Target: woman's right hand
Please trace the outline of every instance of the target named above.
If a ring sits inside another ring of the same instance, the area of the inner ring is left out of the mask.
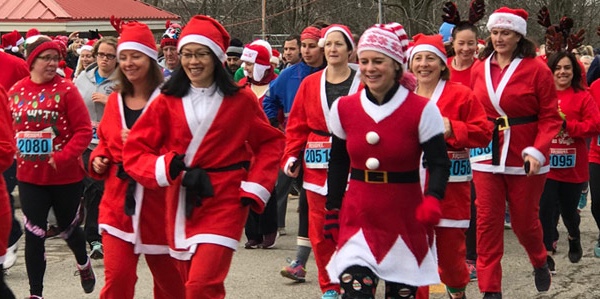
[[[299,168],[297,164],[297,163],[301,163],[296,159],[297,160],[290,159],[286,165],[285,170],[284,168],[284,173],[288,176],[293,178],[297,178],[299,174]]]
[[[96,156],[92,162],[92,166],[95,173],[99,174],[103,174],[107,170],[109,163],[110,162],[108,158],[98,156],[97,158]]]

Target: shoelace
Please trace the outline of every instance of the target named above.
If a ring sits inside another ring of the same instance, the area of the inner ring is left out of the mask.
[[[90,267],[79,270],[77,270],[74,272],[74,276],[81,276],[83,280],[89,280],[93,278],[93,273]]]

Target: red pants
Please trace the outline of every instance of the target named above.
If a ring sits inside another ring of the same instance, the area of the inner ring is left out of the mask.
[[[134,245],[121,239],[104,232],[103,231],[102,237],[104,253],[105,284],[100,294],[100,299],[134,299],[135,284],[137,280],[137,266],[140,255],[134,253]],[[154,288],[154,299],[180,299],[184,297],[184,284],[178,269],[178,262],[167,255],[144,255],[153,276]]]
[[[309,236],[317,266],[318,272],[318,277],[321,290],[323,293],[330,289],[339,292],[340,288],[338,284],[332,284],[326,270],[326,267],[336,249],[333,243],[329,240],[324,240],[324,221],[326,209],[325,210],[326,197],[317,193],[307,190],[306,193],[309,210]]]
[[[465,233],[466,229],[462,228],[458,228],[436,227],[435,231],[436,235],[436,243],[438,258],[438,267],[441,280],[446,286],[457,289],[461,289],[466,287],[470,280],[465,258],[466,254]],[[429,298],[429,287],[419,287],[416,299],[425,299]]]
[[[541,267],[546,263],[547,253],[543,243],[543,233],[539,217],[539,203],[547,175],[537,175],[529,177],[522,175],[507,175],[473,171],[473,177],[477,194],[476,204],[477,210],[477,251],[478,255],[477,264],[478,283],[481,292],[501,292],[502,271],[501,264],[504,247],[503,239],[504,227],[504,212],[508,200],[512,229],[528,255],[531,263],[534,267]]]
[[[180,261],[180,268],[185,284],[185,299],[221,299],[225,298],[225,293],[224,281],[229,271],[233,255],[233,249],[219,245],[206,243],[204,244],[199,244],[195,253],[190,261]]]

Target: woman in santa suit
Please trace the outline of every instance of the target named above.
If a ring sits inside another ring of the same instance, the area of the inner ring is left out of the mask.
[[[15,297],[11,290],[6,284],[4,277],[4,271],[3,264],[5,260],[7,251],[9,235],[11,230],[11,224],[12,220],[11,209],[7,190],[4,178],[0,176],[0,298],[14,299]],[[11,125],[12,119],[8,106],[8,98],[4,88],[0,85],[0,123],[5,124],[0,127],[0,172],[3,172],[9,168],[13,162],[13,158],[16,150],[15,146],[14,135]]]
[[[323,47],[327,65],[325,69],[309,76],[302,82],[296,95],[288,121],[288,125],[286,129],[286,146],[282,160],[284,172],[289,176],[294,177],[298,176],[299,169],[294,167],[300,153],[304,149],[304,168],[303,186],[306,191],[309,210],[309,234],[319,273],[319,281],[324,298],[333,298],[339,293],[339,286],[330,280],[325,267],[336,247],[323,237],[323,226],[325,219],[325,206],[327,191],[327,174],[329,155],[331,148],[331,135],[329,131],[329,113],[332,103],[341,96],[352,94],[358,90],[360,84],[359,71],[349,66],[349,58],[355,47],[350,30],[345,25],[334,24],[323,29],[319,45]]]
[[[589,152],[589,165],[590,179],[589,183],[591,194],[591,210],[599,232],[600,232],[600,142],[598,136],[594,136],[591,141]],[[600,80],[595,80],[590,86],[589,91],[598,106],[600,106]],[[594,245],[594,257],[600,257],[600,233],[597,240]]]
[[[535,45],[525,37],[528,14],[525,10],[502,7],[490,15],[487,26],[492,36],[472,69],[471,86],[476,97],[484,106],[488,119],[495,123],[491,145],[474,150],[471,159],[474,181],[477,191],[477,271],[480,291],[485,293],[484,298],[502,298],[501,287],[502,275],[501,260],[503,251],[504,209],[508,200],[513,231],[525,249],[534,268],[536,289],[541,292],[549,290],[551,277],[546,260],[547,255],[543,243],[543,235],[539,217],[539,201],[549,169],[548,158],[551,141],[560,129],[561,120],[557,110],[557,98],[555,88],[547,88],[554,85],[552,74],[546,65],[536,58]]]
[[[398,83],[403,74],[408,39],[402,25],[395,23],[371,26],[361,37],[357,48],[358,52],[360,75],[365,87],[363,91],[339,99],[333,104],[329,115],[328,124],[334,135],[327,179],[328,189],[325,220],[325,234],[337,241],[337,249],[327,266],[328,273],[332,280],[340,283],[343,298],[374,298],[379,278],[386,281],[386,298],[408,298],[416,294],[417,287],[439,283],[433,228],[441,218],[440,201],[444,196],[450,165],[444,139],[444,122],[434,102],[413,93]],[[424,196],[419,181],[419,167],[423,151],[429,167],[429,184]]]
[[[429,99],[437,105],[443,117],[445,130],[444,135],[448,152],[448,156],[451,162],[449,183],[446,189],[446,195],[441,202],[442,219],[436,227],[436,239],[441,280],[447,287],[448,292],[452,298],[464,298],[466,285],[469,281],[469,273],[465,263],[466,246],[465,241],[465,232],[469,225],[471,197],[471,183],[472,176],[469,158],[469,148],[484,147],[491,141],[491,126],[482,105],[473,95],[470,88],[459,83],[449,82],[450,72],[446,63],[447,59],[441,35],[428,35],[419,34],[413,37],[415,44],[411,50],[410,63],[410,70],[416,77],[418,86],[415,93]]]
[[[154,298],[184,298],[184,285],[178,271],[176,261],[171,259],[165,231],[164,204],[165,193],[163,188],[152,190],[146,189],[134,181],[123,171],[122,156],[123,145],[127,139],[129,130],[155,97],[160,93],[158,87],[163,81],[162,71],[157,62],[157,50],[152,33],[146,24],[130,22],[116,29],[120,32],[117,53],[119,66],[117,73],[121,88],[109,96],[104,114],[98,130],[99,144],[90,155],[90,174],[93,178],[105,180],[105,191],[99,207],[99,228],[102,233],[105,273],[105,283],[99,298],[134,298],[137,265],[141,253],[145,258],[154,278]]]
[[[555,271],[552,255],[556,250],[553,243],[559,238],[556,234],[557,216],[559,212],[568,231],[569,248],[568,255],[570,262],[575,263],[581,259],[583,253],[581,245],[579,225],[580,217],[577,209],[581,193],[589,178],[588,153],[586,138],[597,136],[600,131],[600,117],[598,108],[594,100],[581,84],[581,69],[577,60],[573,54],[561,51],[553,54],[548,58],[548,65],[553,74],[558,97],[558,106],[563,122],[561,130],[552,140],[550,151],[550,169],[540,202],[540,218],[544,233],[544,244],[548,253],[548,262],[551,272]]]
[[[182,68],[174,72],[171,78],[163,87],[161,93],[138,120],[130,133],[123,152],[125,171],[135,180],[147,188],[167,187],[165,215],[167,235],[171,256],[180,260],[180,272],[185,282],[185,298],[225,298],[224,281],[229,270],[234,251],[238,246],[249,208],[261,213],[273,189],[284,143],[283,134],[275,128],[271,127],[254,94],[248,89],[242,89],[233,82],[223,66],[226,59],[225,51],[229,43],[229,34],[217,21],[209,17],[198,15],[190,20],[183,30],[178,45]]]
[[[273,66],[269,63],[272,56],[272,49],[270,44],[266,41],[259,39],[244,47],[241,58],[243,62],[243,71],[246,76],[237,83],[241,86],[248,86],[256,96],[261,107],[265,95],[269,90],[269,83],[277,78]],[[265,249],[274,248],[277,237],[277,205],[276,200],[269,200],[263,213],[259,214],[251,210],[246,223],[244,232],[248,240],[245,244],[246,249],[264,248]]]

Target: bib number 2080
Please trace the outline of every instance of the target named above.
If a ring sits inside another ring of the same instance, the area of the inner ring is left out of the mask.
[[[52,138],[51,133],[39,132],[37,133],[19,133],[17,136],[17,146],[20,153],[24,155],[41,155],[50,154],[52,151]]]

